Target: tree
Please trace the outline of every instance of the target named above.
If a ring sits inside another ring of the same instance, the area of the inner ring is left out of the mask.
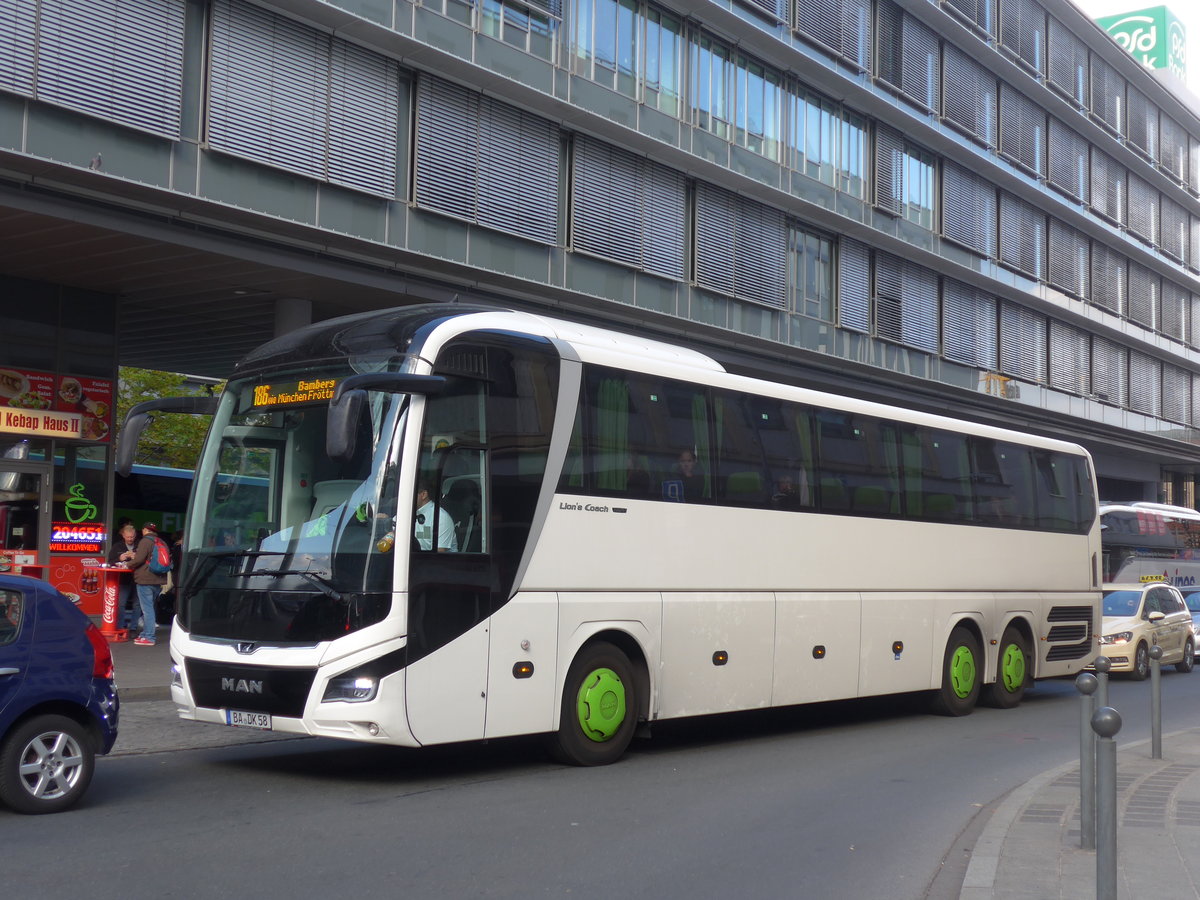
[[[135,463],[190,469],[195,469],[211,417],[202,415],[157,414],[153,421],[142,434],[135,457]],[[219,394],[224,388],[224,382],[213,386],[198,386],[184,375],[122,366],[119,371],[116,401],[117,429],[121,427],[130,408],[144,401],[166,397],[185,396],[205,396],[211,391]]]

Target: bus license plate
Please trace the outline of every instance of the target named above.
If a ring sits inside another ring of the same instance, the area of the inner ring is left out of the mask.
[[[270,714],[226,709],[226,724],[237,727],[245,727],[263,730],[272,730],[272,720]]]

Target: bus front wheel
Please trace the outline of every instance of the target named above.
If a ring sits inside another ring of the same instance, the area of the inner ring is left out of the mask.
[[[1033,657],[1027,639],[1018,629],[1010,627],[1005,630],[1000,644],[996,680],[986,689],[986,699],[989,705],[1003,709],[1016,707],[1022,700],[1032,678]]]
[[[618,648],[606,642],[598,642],[584,648],[572,663],[564,687],[559,730],[551,736],[550,751],[555,758],[566,764],[581,766],[607,765],[616,761],[623,755],[632,738],[637,718],[637,692],[633,666]]]
[[[932,709],[937,714],[951,716],[968,715],[975,708],[980,692],[982,655],[978,640],[966,627],[958,626],[951,631],[944,656],[941,687],[934,695]]]

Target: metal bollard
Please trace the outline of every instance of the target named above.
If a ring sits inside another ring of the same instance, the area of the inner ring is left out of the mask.
[[[1117,900],[1117,861],[1116,746],[1114,738],[1121,728],[1122,722],[1120,714],[1113,708],[1105,706],[1096,711],[1091,720],[1092,728],[1099,737],[1097,745],[1097,797],[1096,820],[1097,841],[1096,854],[1096,900]]]
[[[1163,651],[1159,645],[1155,644],[1149,650],[1151,677],[1151,699],[1152,759],[1162,759],[1161,701],[1161,660]]]
[[[1093,666],[1098,680],[1098,690],[1095,699],[1095,708],[1097,709],[1108,706],[1108,678],[1111,667],[1111,661],[1104,656],[1100,656],[1095,659]]]
[[[1081,696],[1080,763],[1080,795],[1081,849],[1093,851],[1096,847],[1095,783],[1096,736],[1091,726],[1093,711],[1093,697],[1099,685],[1096,676],[1086,672],[1078,674],[1075,685]]]

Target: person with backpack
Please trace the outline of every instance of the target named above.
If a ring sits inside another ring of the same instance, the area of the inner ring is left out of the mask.
[[[158,536],[156,523],[147,522],[142,525],[142,535],[132,559],[128,563],[133,570],[133,578],[143,617],[142,633],[133,641],[134,645],[153,646],[156,641],[156,620],[155,609],[157,599],[167,581],[167,575],[171,567],[170,551],[165,542]]]

